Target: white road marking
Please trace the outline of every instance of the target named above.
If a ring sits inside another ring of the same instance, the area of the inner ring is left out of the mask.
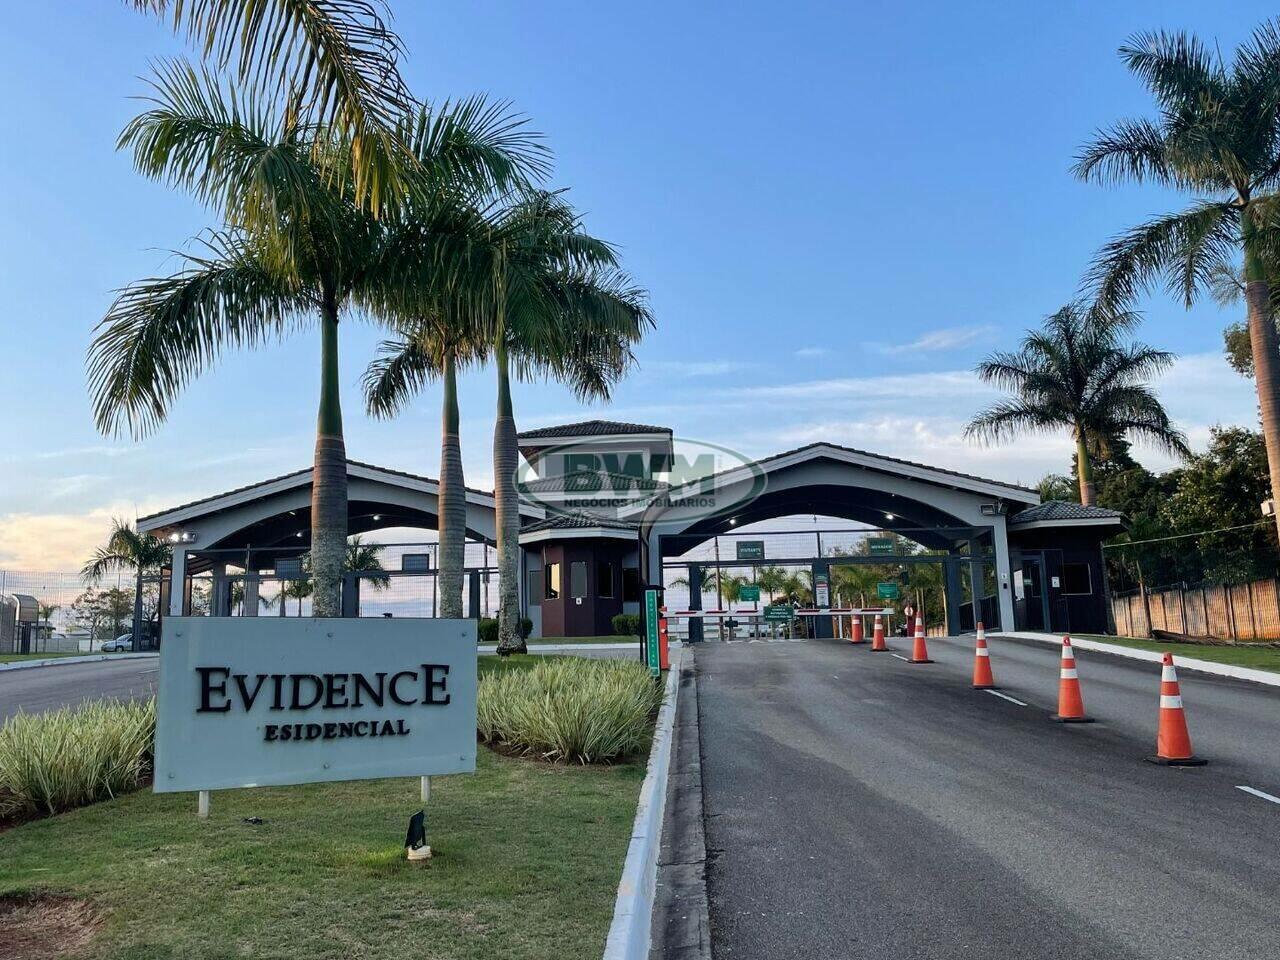
[[[1256,789],[1246,785],[1237,785],[1236,788],[1244,792],[1276,804],[1280,804],[1280,797],[1275,796]]]
[[[994,690],[987,689],[985,692],[1025,708],[1028,704],[1013,697]]]
[[[908,657],[903,656],[896,653],[892,653],[891,656],[905,662],[910,662]]]

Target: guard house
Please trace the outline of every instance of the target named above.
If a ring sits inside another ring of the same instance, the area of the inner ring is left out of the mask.
[[[639,612],[644,589],[680,581],[687,585],[690,609],[701,609],[704,589],[719,568],[751,566],[750,558],[701,556],[697,549],[760,521],[813,514],[845,520],[912,547],[889,559],[903,572],[929,569],[946,594],[945,628],[953,634],[968,630],[980,619],[990,629],[1106,632],[1109,617],[1100,544],[1123,529],[1123,517],[1112,511],[1059,502],[1042,503],[1036,490],[823,441],[756,460],[708,457],[709,470],[690,476],[691,457],[669,427],[592,419],[519,433],[522,461],[516,481],[521,501],[520,603],[539,637],[610,635],[615,614]],[[175,559],[158,588],[164,613],[195,612],[192,577],[212,577],[202,613],[264,615],[257,601],[260,585],[271,579],[295,581],[306,577],[297,560],[309,537],[310,469],[301,470],[139,519],[140,530],[166,537],[174,544]],[[349,528],[353,535],[390,527],[437,527],[438,484],[436,479],[349,460]],[[477,616],[486,608],[494,564],[495,510],[491,491],[467,489],[467,612]],[[344,591],[344,616],[371,616],[370,599],[434,580],[434,558],[429,546],[399,558],[389,571],[390,589],[350,573]],[[813,584],[830,583],[837,567],[884,564],[886,557],[830,549],[819,544],[759,561],[805,571]],[[816,635],[831,635],[833,617],[815,618]]]

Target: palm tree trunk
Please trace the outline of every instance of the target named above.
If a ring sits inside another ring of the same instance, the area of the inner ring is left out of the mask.
[[[446,352],[442,377],[443,391],[441,445],[441,463],[438,502],[438,560],[439,616],[458,620],[463,617],[462,595],[465,557],[466,507],[463,466],[461,458],[456,373],[456,358],[452,352]]]
[[[520,626],[519,591],[519,505],[516,481],[518,462],[518,444],[510,390],[509,360],[504,338],[500,337],[495,348],[498,389],[493,445],[499,587],[498,654],[527,653],[527,648]]]
[[[1259,252],[1255,249],[1253,221],[1247,208],[1242,215],[1242,233],[1244,242],[1245,290],[1248,324],[1262,428],[1269,466],[1271,493],[1273,500],[1280,492],[1280,357],[1278,353],[1276,329],[1271,315],[1269,286]],[[1275,520],[1280,534],[1280,511],[1276,512]]]
[[[1096,499],[1096,488],[1093,478],[1091,459],[1088,449],[1086,436],[1082,428],[1077,428],[1076,433],[1077,455],[1077,469],[1081,504],[1085,506],[1094,506]]]
[[[313,615],[317,617],[340,617],[342,611],[341,594],[343,561],[345,557],[348,516],[347,471],[339,388],[338,351],[338,313],[336,301],[327,295],[322,306],[321,392],[313,473],[311,518],[311,550],[313,585]]]

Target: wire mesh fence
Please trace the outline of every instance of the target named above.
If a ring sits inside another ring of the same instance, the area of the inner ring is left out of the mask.
[[[37,606],[37,621],[28,627],[28,645],[32,653],[87,652],[103,641],[129,632],[133,618],[135,584],[133,575],[125,570],[113,573],[95,582],[86,581],[79,571],[40,571],[0,569],[0,596],[26,595],[34,598]]]

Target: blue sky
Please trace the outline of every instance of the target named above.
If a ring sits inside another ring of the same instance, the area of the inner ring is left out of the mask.
[[[547,137],[558,158],[554,183],[567,186],[594,231],[620,245],[628,268],[650,290],[659,328],[639,349],[640,366],[608,407],[582,408],[557,385],[522,385],[515,398],[521,427],[599,415],[657,423],[758,456],[820,438],[1025,483],[1067,466],[1067,437],[1037,438],[989,451],[960,440],[963,421],[991,397],[969,374],[975,362],[1069,299],[1097,246],[1120,228],[1182,202],[1153,188],[1107,189],[1075,182],[1068,172],[1075,150],[1097,126],[1150,108],[1114,51],[1135,30],[1189,28],[1231,50],[1273,8],[1237,2],[1230,18],[1206,3],[666,3],[397,3],[396,24],[410,52],[404,69],[414,91],[430,100],[479,92],[511,99]],[[166,253],[214,221],[189,199],[136,176],[114,138],[139,105],[148,59],[184,51],[164,26],[109,0],[14,6],[0,41],[0,82],[11,91],[0,155],[0,397],[5,439],[0,465],[0,566],[48,569],[75,566],[114,514],[131,516],[307,465],[313,440],[318,338],[305,334],[256,354],[234,354],[177,400],[168,423],[142,443],[106,440],[94,433],[84,389],[83,360],[91,329],[121,285],[171,267]],[[1233,317],[1210,305],[1189,312],[1165,296],[1148,302],[1141,337],[1183,356],[1160,388],[1171,411],[1200,445],[1212,423],[1254,423],[1253,389],[1220,361],[1221,327]],[[351,457],[434,475],[438,459],[438,392],[429,391],[396,422],[372,423],[360,412],[357,381],[380,335],[354,319],[341,333],[348,446]],[[487,486],[492,378],[480,371],[461,385],[467,481]]]

